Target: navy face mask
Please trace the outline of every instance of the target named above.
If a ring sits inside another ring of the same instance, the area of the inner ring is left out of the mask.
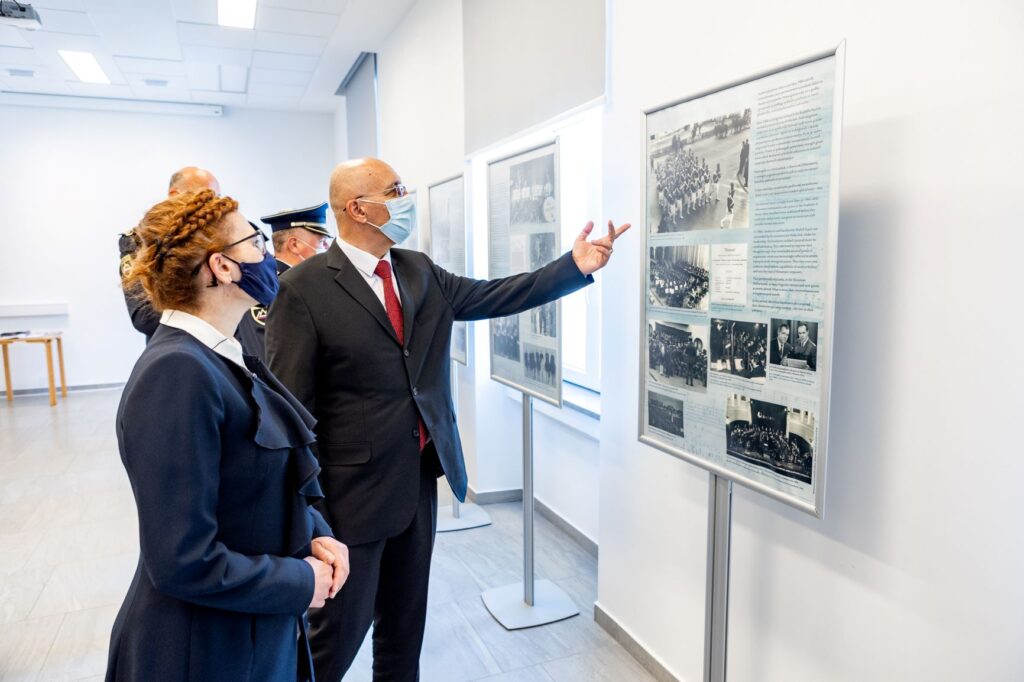
[[[264,255],[263,260],[255,263],[236,261],[222,253],[223,256],[240,267],[241,279],[234,284],[264,307],[269,306],[276,296],[279,289],[279,285],[274,256],[269,252]]]

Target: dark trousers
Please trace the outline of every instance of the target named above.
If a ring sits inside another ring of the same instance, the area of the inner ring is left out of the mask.
[[[437,518],[437,457],[431,443],[424,449],[418,507],[410,526],[397,536],[349,548],[350,576],[339,593],[322,608],[309,611],[310,641],[317,682],[338,682],[350,667],[372,623],[373,627],[373,680],[392,682],[416,681],[419,677],[419,660],[425,628],[429,574]]]

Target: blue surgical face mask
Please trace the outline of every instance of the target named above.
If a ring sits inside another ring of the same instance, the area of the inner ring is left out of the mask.
[[[382,225],[369,224],[377,228],[396,245],[401,244],[410,236],[416,225],[416,206],[414,196],[408,193],[406,196],[390,199],[384,202],[380,202],[363,199],[358,200],[364,202],[384,205],[390,213],[390,219]]]
[[[225,258],[235,263],[241,271],[241,279],[234,284],[264,307],[269,306],[276,296],[279,289],[279,284],[274,256],[269,252],[264,255],[263,260],[255,263],[236,261],[223,254]]]

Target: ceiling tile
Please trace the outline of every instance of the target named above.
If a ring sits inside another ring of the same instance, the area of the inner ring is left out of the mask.
[[[115,61],[123,73],[138,73],[155,74],[171,76],[184,76],[186,72],[185,62],[168,60],[142,59],[130,57],[114,57]]]
[[[252,50],[229,49],[203,46],[192,46],[186,45],[181,48],[186,62],[222,64],[247,67],[252,62]]]
[[[181,50],[174,19],[168,0],[149,0],[142,2],[127,0],[116,3],[101,2],[97,8],[92,7],[98,0],[90,0],[89,16],[111,54],[144,58],[177,60],[181,59]]]
[[[260,6],[257,11],[255,28],[259,31],[266,31],[311,36],[327,37],[331,36],[338,21],[338,15],[315,12],[298,11],[286,9]]]
[[[261,0],[260,7],[272,7],[315,12],[341,14],[347,4],[347,0]]]
[[[32,47],[22,36],[20,31],[12,26],[0,26],[0,46],[27,48]]]
[[[68,95],[73,93],[69,83],[62,81],[53,81],[49,80],[41,81],[34,78],[15,78],[7,76],[0,76],[0,90],[11,92],[16,92],[46,94],[61,94]]]
[[[219,66],[219,89],[226,92],[239,93],[246,93],[249,85],[249,70],[245,67],[224,65]]]
[[[172,9],[175,19],[180,22],[200,23],[213,25],[217,25],[217,2],[214,0],[172,0]]]
[[[10,47],[0,47],[0,63],[6,63],[18,65],[42,64],[43,60],[38,55],[35,49]]]
[[[216,104],[234,106],[246,106],[246,94],[225,93],[218,91],[206,90],[192,90],[192,101],[199,103]]]
[[[305,91],[305,86],[301,85],[292,85],[269,83],[265,83],[249,82],[248,95],[280,97],[291,97],[297,100],[301,98]]]
[[[303,71],[311,71],[315,70],[320,60],[320,56],[291,54],[276,52],[254,51],[252,63],[253,67],[272,69],[285,69]]]
[[[235,28],[178,22],[178,31],[182,44],[218,47],[233,49],[252,49],[256,33],[252,30]]]
[[[143,84],[132,83],[131,90],[135,97],[142,99],[160,101],[178,101],[191,102],[191,97],[189,89],[173,89],[166,87],[154,87]]]
[[[85,96],[107,97],[122,98],[133,98],[132,88],[125,84],[114,84],[108,85],[77,82],[73,82],[69,84],[74,94]]]
[[[52,32],[91,35],[96,35],[96,30],[88,14],[81,12],[45,9],[39,11],[43,31]]]
[[[7,76],[9,70],[29,70],[33,72],[32,80],[37,81],[45,81],[64,82],[63,74],[57,70],[48,66],[40,65],[32,65],[0,63],[0,76]],[[23,79],[26,77],[17,77]]]
[[[185,76],[175,76],[153,73],[133,73],[126,75],[127,82],[133,89],[142,88],[149,90],[156,90],[160,89],[169,90],[188,90],[190,86]],[[146,83],[147,80],[154,81],[163,81],[167,84],[162,86]]]
[[[217,64],[188,62],[185,66],[188,82],[191,88],[197,90],[217,90],[219,87],[219,68]]]
[[[259,69],[252,69],[250,80],[254,83],[265,83],[300,86],[304,87],[308,85],[311,77],[311,72],[307,72],[291,70],[267,69]]]
[[[53,9],[73,11],[86,11],[80,0],[32,0],[31,4],[37,9]]]
[[[263,31],[257,31],[255,46],[257,50],[319,56],[326,46],[328,41],[324,38],[279,33]]]

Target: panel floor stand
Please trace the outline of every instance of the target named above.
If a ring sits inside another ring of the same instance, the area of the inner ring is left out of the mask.
[[[489,514],[479,506],[471,503],[461,503],[452,495],[452,505],[438,508],[436,532],[450,532],[486,526],[492,524]],[[457,364],[454,360],[451,364],[451,386],[453,402],[457,410],[458,402],[458,387]]]
[[[727,658],[729,582],[730,564],[732,481],[710,473],[709,480],[706,607],[705,619],[704,682],[725,682]]]
[[[534,581],[534,525],[532,397],[523,393],[523,512],[524,534],[524,582],[487,590],[481,595],[486,608],[497,621],[509,631],[552,623],[580,614],[577,606],[565,592],[548,580]]]

